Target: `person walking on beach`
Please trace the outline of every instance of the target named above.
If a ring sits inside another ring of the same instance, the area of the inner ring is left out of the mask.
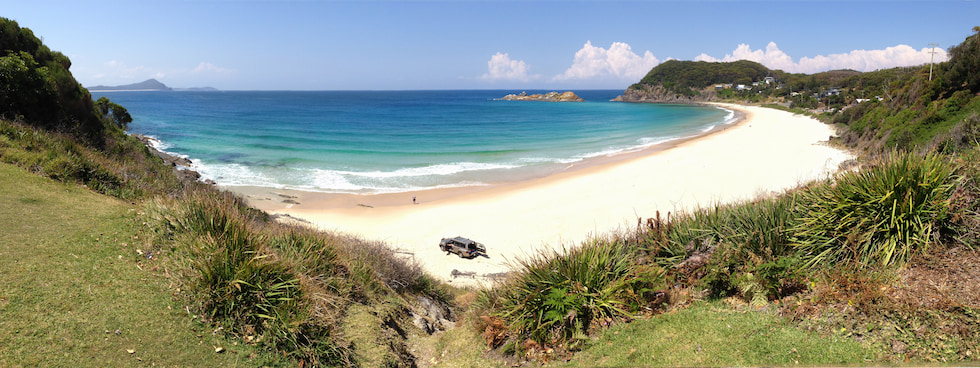
[[[412,199],[413,203],[413,204],[417,204],[416,199],[416,198],[414,195]]]

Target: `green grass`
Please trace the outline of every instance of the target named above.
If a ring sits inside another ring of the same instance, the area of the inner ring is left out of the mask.
[[[214,331],[174,302],[165,269],[155,267],[160,264],[135,253],[140,241],[137,229],[143,221],[137,208],[124,202],[94,193],[77,185],[58,183],[6,164],[0,164],[0,253],[3,265],[0,269],[0,367],[32,366],[119,367],[140,365],[175,366],[254,366],[278,363],[277,358]],[[215,347],[225,348],[222,353],[215,353]]]
[[[115,129],[102,137],[106,147],[99,149],[77,142],[75,137],[44,131],[22,123],[0,119],[0,162],[13,164],[40,175],[64,182],[72,182],[85,185],[98,192],[124,199],[140,199],[176,191],[183,187],[180,179],[173,173],[173,169],[151,154],[147,147],[135,138]]]
[[[877,351],[843,335],[841,331],[818,334],[806,331],[772,312],[729,307],[718,300],[678,310],[646,319],[618,325],[604,330],[588,348],[577,354],[567,363],[553,364],[553,366],[587,367],[604,366],[761,366],[822,365],[865,365],[876,360]]]

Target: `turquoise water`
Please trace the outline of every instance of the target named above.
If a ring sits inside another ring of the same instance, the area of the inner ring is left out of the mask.
[[[589,103],[559,103],[495,100],[507,94],[521,91],[472,90],[468,91],[324,91],[314,92],[256,91],[226,92],[97,92],[126,107],[134,118],[129,131],[158,138],[163,150],[190,158],[203,177],[225,185],[246,185],[346,193],[398,192],[431,188],[477,185],[528,179],[558,172],[589,158],[636,150],[665,141],[698,134],[731,120],[732,112],[710,107],[618,103],[608,101],[622,91],[575,91]]]

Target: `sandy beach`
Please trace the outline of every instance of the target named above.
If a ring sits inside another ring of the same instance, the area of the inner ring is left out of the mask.
[[[852,157],[848,153],[828,146],[826,142],[834,133],[831,127],[811,118],[777,110],[750,106],[720,105],[741,113],[741,119],[727,127],[695,138],[673,142],[641,152],[597,159],[562,173],[530,181],[489,186],[375,195],[329,194],[254,187],[226,187],[246,198],[250,204],[271,213],[284,214],[306,220],[322,229],[357,235],[366,239],[383,241],[419,263],[434,276],[457,285],[479,285],[490,281],[487,276],[509,271],[508,262],[543,249],[559,249],[576,245],[591,237],[634,228],[638,218],[685,211],[697,207],[751,199],[784,191],[811,180],[824,178],[837,170],[840,163]],[[441,238],[459,235],[485,243],[490,257],[463,259],[440,251],[437,245]]]

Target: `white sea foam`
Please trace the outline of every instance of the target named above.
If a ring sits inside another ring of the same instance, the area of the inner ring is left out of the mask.
[[[520,165],[466,163],[435,165],[419,168],[409,168],[386,172],[358,172],[308,168],[254,167],[236,163],[211,164],[200,160],[193,160],[192,169],[200,173],[203,179],[209,179],[226,186],[255,186],[339,193],[392,193],[442,188],[451,188],[488,185],[482,181],[464,180],[451,184],[438,184],[440,177],[472,171],[516,168]],[[422,185],[413,182],[431,183]]]
[[[273,178],[256,171],[248,166],[236,163],[226,164],[207,164],[200,160],[194,160],[191,168],[201,174],[202,178],[212,180],[223,185],[238,186],[268,186],[280,188],[284,186]]]
[[[163,141],[158,138],[158,137],[150,135],[143,135],[147,138],[146,141],[151,147],[159,151],[167,153],[172,155],[185,157],[176,153],[168,152],[166,151],[173,146]]]
[[[396,193],[423,190],[487,185],[486,183],[474,181],[462,181],[452,184],[416,185],[386,177],[380,178],[376,177],[358,181],[356,177],[352,177],[341,172],[332,170],[312,169],[312,179],[308,184],[286,185],[287,188],[293,189],[340,193]]]
[[[736,121],[736,114],[734,110],[729,109],[719,106],[714,106],[719,109],[727,112],[727,114],[724,119],[722,123],[723,124],[727,125],[732,123]]]
[[[645,137],[637,140],[637,145],[615,148],[610,148],[605,150],[577,155],[571,159],[563,160],[558,160],[559,163],[572,163],[586,159],[598,157],[606,157],[615,156],[621,154],[636,152],[664,143],[679,139],[678,137]]]
[[[509,169],[519,167],[519,165],[514,165],[498,163],[488,163],[460,162],[458,163],[440,164],[414,168],[404,168],[392,171],[377,171],[365,172],[343,171],[335,171],[335,173],[342,175],[381,179],[386,178],[435,176],[440,176],[451,175],[465,172],[490,170]]]
[[[309,189],[323,190],[327,189],[333,191],[347,192],[364,190],[370,188],[360,185],[356,185],[349,180],[340,172],[332,170],[313,169],[312,179],[312,183],[308,185]]]
[[[531,165],[563,164],[568,164],[578,162],[583,160],[584,158],[580,157],[560,158],[532,157],[518,159],[519,167],[523,167]]]

